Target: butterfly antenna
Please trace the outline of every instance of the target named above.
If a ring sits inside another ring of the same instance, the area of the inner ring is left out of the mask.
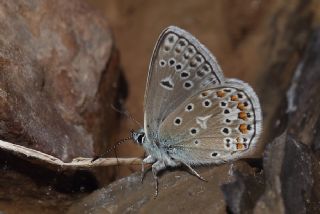
[[[142,127],[141,123],[139,122],[134,118],[133,117],[129,112],[130,111],[124,110],[120,110],[116,108],[113,104],[111,104],[111,108],[117,112],[124,115],[128,117],[140,127]]]
[[[94,157],[91,161],[92,162],[93,162],[101,157],[105,156],[112,151],[115,151],[118,146],[125,142],[129,140],[132,140],[132,136],[125,138],[121,140],[120,140],[114,144],[111,148],[107,149],[102,155]]]

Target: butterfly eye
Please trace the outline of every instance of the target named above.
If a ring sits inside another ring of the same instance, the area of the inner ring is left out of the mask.
[[[144,133],[140,133],[138,137],[137,136],[137,141],[140,145],[141,144],[144,142],[145,134]]]

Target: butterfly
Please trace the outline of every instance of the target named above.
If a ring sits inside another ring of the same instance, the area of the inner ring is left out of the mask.
[[[218,164],[237,159],[243,157],[254,149],[262,130],[262,120],[261,107],[257,95],[249,85],[241,80],[225,78],[214,56],[193,36],[184,30],[174,26],[170,26],[161,33],[154,49],[149,68],[145,94],[144,113],[144,127],[132,133],[132,137],[135,142],[143,147],[147,154],[142,163],[152,164],[152,171],[156,184],[156,196],[158,192],[158,172],[169,167],[185,166],[199,178],[205,180],[192,168],[195,166],[211,164]]]

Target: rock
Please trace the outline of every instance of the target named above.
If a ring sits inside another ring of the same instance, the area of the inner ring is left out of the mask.
[[[0,139],[30,149],[51,155],[63,161],[68,162],[76,157],[92,157],[96,154],[100,154],[109,142],[111,136],[118,124],[118,119],[111,105],[119,105],[119,101],[125,96],[126,90],[125,82],[119,68],[119,56],[113,41],[110,28],[105,18],[82,1],[70,0],[72,1],[33,0],[19,1],[0,1]],[[97,176],[106,181],[110,180],[102,172],[95,173],[96,177],[90,171],[62,171],[57,167],[53,169],[45,163],[31,157],[27,151],[24,155],[15,155],[6,150],[0,150],[0,159],[1,182],[0,191],[0,210],[6,213],[15,213],[23,210],[30,213],[44,212],[49,213],[61,213],[75,200],[98,188]],[[4,141],[0,141],[2,147]]]
[[[69,161],[76,157],[92,157],[96,152],[100,153],[105,146],[117,122],[114,111],[109,107],[115,102],[118,92],[119,70],[117,52],[115,51],[110,29],[106,21],[83,2],[77,1],[29,0],[27,1],[1,1],[0,6],[0,26],[1,30],[0,39],[0,138],[10,142],[31,148],[54,156],[64,161]]]
[[[257,201],[254,206],[254,213],[318,213],[320,210],[319,198],[320,178],[319,172],[320,166],[319,161],[320,159],[318,147],[318,132],[319,110],[320,100],[317,95],[319,88],[319,67],[320,29],[316,29],[310,38],[303,57],[300,62],[288,87],[285,99],[277,110],[279,121],[281,121],[281,126],[275,127],[273,133],[278,133],[280,130],[287,129],[282,135],[274,140],[267,148],[265,152],[263,168],[265,184],[265,190],[263,194]],[[244,191],[243,178],[240,176],[236,181],[238,188],[231,184],[225,185],[233,191],[226,192],[227,206],[235,213],[240,213],[253,212],[250,208],[242,206],[240,202],[244,199],[242,195]]]
[[[82,212],[83,213],[174,213],[225,213],[226,211],[223,193],[219,190],[221,185],[229,181],[233,181],[235,177],[234,171],[241,170],[249,174],[253,172],[251,167],[241,160],[234,164],[228,164],[206,168],[202,168],[198,171],[208,182],[202,181],[186,172],[177,171],[165,172],[161,177],[159,181],[159,194],[157,198],[153,198],[155,190],[154,181],[150,171],[142,184],[140,180],[140,173],[136,173],[125,178],[118,180],[107,187],[98,190],[71,207],[68,213],[70,214]]]
[[[310,204],[313,184],[314,184],[312,172],[312,163],[313,161],[311,151],[307,146],[296,141],[285,133],[276,139],[269,145],[265,155],[264,168],[266,183],[266,188],[264,193],[257,203],[255,208],[254,213],[307,213],[307,210]]]
[[[295,72],[286,94],[286,105],[282,105],[278,110],[280,120],[283,121],[282,129],[286,128],[288,130],[282,136],[278,138],[267,148],[264,166],[266,183],[266,188],[265,192],[256,205],[255,209],[255,213],[318,213],[320,210],[319,198],[320,178],[319,172],[320,168],[319,159],[320,161],[319,150],[319,114],[320,100],[317,95],[319,88],[320,74],[319,69],[320,51],[320,29],[316,29],[310,38],[303,57],[300,62]],[[274,133],[279,131],[279,127],[275,127]]]
[[[264,145],[280,135],[284,131],[286,124],[286,117],[281,117],[281,112],[285,106],[287,90],[290,86],[292,78],[297,68],[303,57],[304,51],[308,43],[308,39],[312,33],[312,28],[313,18],[317,11],[312,9],[312,1],[293,0],[289,7],[285,1],[279,1],[271,6],[273,13],[269,15],[265,31],[264,39],[261,45],[261,55],[262,59],[260,75],[257,80],[256,84],[258,85],[257,91],[260,96],[264,115],[264,132],[263,137]]]
[[[301,142],[305,144],[313,147],[316,151],[320,151],[320,98],[318,95],[320,88],[320,28],[318,28],[310,37],[309,43],[304,57],[295,73],[295,77],[292,81],[291,85],[287,93],[288,104],[286,110],[289,115],[288,124],[288,132]]]
[[[309,157],[310,155],[312,157],[311,166],[312,175],[310,179],[312,179],[313,183],[310,195],[310,199],[306,206],[307,212],[314,212],[316,213],[320,211],[320,206],[319,202],[320,198],[320,176],[319,172],[320,168],[319,131],[319,119],[320,117],[319,112],[320,100],[317,95],[319,88],[318,80],[320,80],[319,69],[320,51],[319,53],[320,43],[320,28],[314,30],[313,34],[310,37],[304,56],[295,72],[295,74],[288,89],[286,96],[286,100],[280,109],[278,109],[279,117],[282,121],[286,121],[282,126],[287,129],[289,134],[294,140],[307,146],[310,151]]]
[[[31,163],[21,160],[12,160],[12,154],[5,154],[1,153],[0,160],[0,210],[4,213],[21,213],[23,209],[23,213],[64,213],[67,208],[75,201],[97,188],[97,183],[95,177],[87,171],[65,172],[56,173],[45,168],[30,164]]]
[[[253,168],[246,164],[246,169],[240,168],[235,171],[234,176],[234,181],[229,183],[224,184],[221,188],[224,193],[225,200],[226,202],[227,210],[232,213],[251,213],[257,200],[262,194],[264,190],[264,184],[263,171],[258,168]]]

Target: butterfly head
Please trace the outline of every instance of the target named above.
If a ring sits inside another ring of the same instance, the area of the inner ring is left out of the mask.
[[[131,134],[132,138],[134,141],[135,142],[140,145],[142,145],[144,143],[145,139],[145,133],[143,129],[138,129],[140,130],[134,131],[132,129]]]

